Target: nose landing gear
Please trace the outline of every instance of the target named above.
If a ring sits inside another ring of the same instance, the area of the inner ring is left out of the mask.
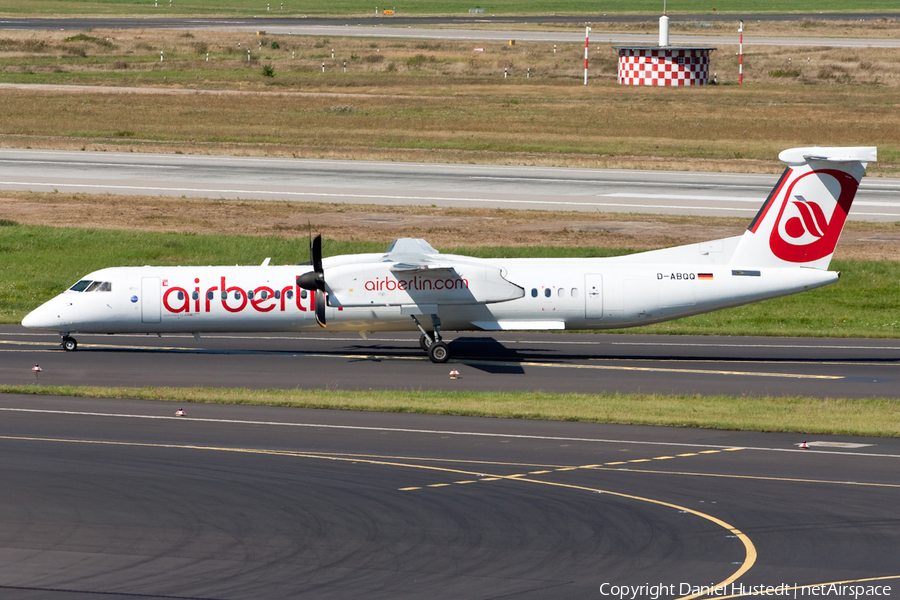
[[[75,351],[77,348],[77,343],[76,339],[72,337],[67,334],[62,336],[61,345],[66,352]]]

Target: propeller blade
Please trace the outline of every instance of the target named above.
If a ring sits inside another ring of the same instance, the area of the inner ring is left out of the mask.
[[[310,262],[313,267],[313,270],[298,276],[296,280],[297,285],[303,289],[311,291],[315,296],[315,315],[318,323],[322,328],[326,327],[326,318],[325,314],[326,302],[325,282],[321,247],[322,243],[321,234],[315,237],[310,239]]]
[[[298,286],[304,289],[311,291],[320,290],[324,291],[325,282],[321,251],[321,236],[318,235],[310,241],[310,263],[313,267],[313,271],[308,272],[298,276],[296,281]]]
[[[316,319],[319,325],[324,328],[327,327],[325,314],[326,300],[325,294],[327,293],[323,289],[316,294],[315,301],[315,305]]]
[[[311,242],[310,249],[310,258],[314,271],[321,276],[323,283],[324,281],[324,275],[322,263],[322,253],[321,249],[322,243],[321,235],[317,235]]]

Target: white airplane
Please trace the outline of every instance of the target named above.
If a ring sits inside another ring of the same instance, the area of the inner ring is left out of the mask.
[[[72,333],[175,333],[250,332],[300,332],[320,329],[361,332],[419,330],[421,346],[436,364],[448,361],[451,349],[442,339],[442,331],[576,330],[624,328],[671,320],[817,288],[838,281],[839,273],[827,269],[867,163],[876,161],[876,147],[788,149],[778,156],[788,166],[746,232],[741,236],[612,258],[558,259],[485,259],[440,253],[422,239],[397,239],[385,253],[336,256],[322,259],[320,236],[310,243],[311,266],[271,266],[268,259],[259,266],[159,267],[115,267],[94,272],[24,317],[23,326],[59,331],[65,351],[74,351],[78,345]]]

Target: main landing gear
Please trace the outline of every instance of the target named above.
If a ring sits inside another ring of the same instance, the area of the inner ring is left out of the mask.
[[[412,318],[421,332],[419,343],[421,348],[428,353],[429,359],[435,363],[446,363],[450,358],[450,352],[448,344],[442,341],[440,333],[440,321],[437,315],[431,315],[434,333],[430,334],[424,329],[415,315]]]
[[[77,350],[77,343],[76,339],[72,337],[67,334],[63,334],[61,338],[61,345],[65,351],[69,352]]]

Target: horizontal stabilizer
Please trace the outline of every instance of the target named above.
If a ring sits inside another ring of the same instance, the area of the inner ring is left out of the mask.
[[[868,163],[877,161],[877,148],[873,147],[810,147],[784,150],[779,155],[779,160],[791,166],[801,165],[813,161],[841,163]]]

